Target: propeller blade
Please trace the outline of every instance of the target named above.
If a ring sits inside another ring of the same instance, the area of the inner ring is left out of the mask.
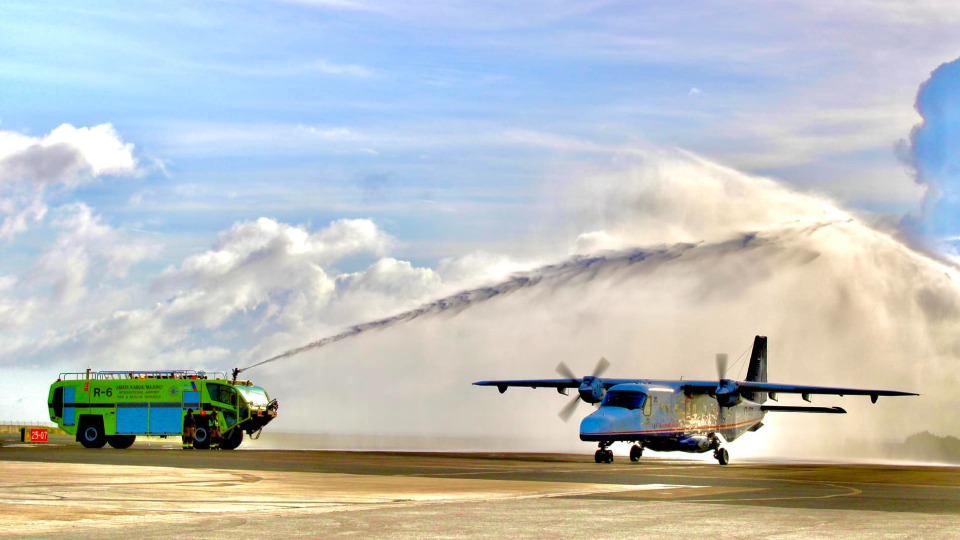
[[[561,361],[557,366],[556,370],[558,374],[562,375],[564,378],[573,379],[577,379],[577,377],[574,373],[565,363]]]
[[[717,378],[721,380],[726,378],[727,365],[728,361],[728,355],[724,353],[718,353],[716,356],[716,364],[718,376]]]
[[[609,361],[605,358],[601,357],[598,362],[593,372],[593,377],[598,377],[602,375],[611,365]]]
[[[558,415],[561,419],[568,422],[575,411],[580,401],[580,397],[578,394],[575,398],[566,405],[559,411]]]

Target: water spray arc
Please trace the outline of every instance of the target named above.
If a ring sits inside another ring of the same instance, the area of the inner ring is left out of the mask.
[[[603,254],[595,256],[577,256],[558,264],[544,266],[529,272],[520,274],[498,284],[464,291],[431,302],[414,309],[389,317],[355,325],[340,333],[317,340],[236,370],[234,376],[250,369],[330,345],[371,331],[385,329],[424,317],[442,314],[457,314],[473,306],[526,289],[548,284],[554,287],[561,287],[566,283],[594,279],[600,274],[635,266],[651,270],[660,263],[682,257],[693,250],[707,251],[742,248],[767,241],[752,232],[728,241],[716,244],[698,244],[682,243],[667,247],[653,248],[640,248]]]

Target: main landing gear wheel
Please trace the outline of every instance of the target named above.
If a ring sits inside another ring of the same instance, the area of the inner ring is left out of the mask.
[[[614,459],[613,454],[611,450],[604,449],[596,450],[595,457],[595,463],[613,463]]]
[[[643,450],[642,446],[636,445],[632,445],[629,456],[631,462],[638,462],[642,456]]]
[[[727,465],[729,462],[729,454],[725,448],[718,448],[714,453],[714,457],[720,465]]]

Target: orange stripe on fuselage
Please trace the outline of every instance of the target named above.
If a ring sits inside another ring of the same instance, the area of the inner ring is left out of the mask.
[[[632,431],[610,432],[593,432],[585,433],[585,435],[597,436],[602,435],[636,435],[661,433],[682,432],[697,430],[716,430],[728,428],[734,428],[762,421],[762,416],[757,418],[733,424],[728,424],[713,426],[697,426],[681,427],[657,429],[653,430]]]

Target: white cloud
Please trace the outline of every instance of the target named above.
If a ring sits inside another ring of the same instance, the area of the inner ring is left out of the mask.
[[[361,77],[366,78],[374,75],[373,71],[363,66],[352,64],[339,64],[320,59],[316,62],[314,67],[319,72],[327,75],[346,76]]]
[[[42,137],[32,137],[13,132],[0,132],[0,181],[17,181],[40,184],[62,183],[68,185],[76,185],[104,175],[129,176],[137,174],[137,161],[133,154],[134,144],[123,142],[111,124],[103,124],[88,128],[63,124]]]
[[[35,313],[38,303],[31,299],[20,300],[15,297],[15,288],[20,282],[14,275],[0,276],[0,331],[16,335],[18,330],[30,322]],[[0,353],[2,353],[3,345],[5,340],[0,339]]]
[[[45,136],[35,137],[9,131],[0,131],[0,224],[0,239],[10,240],[15,236],[28,230],[31,224],[41,221],[46,214],[45,192],[48,186],[55,185],[69,189],[105,176],[135,176],[140,174],[133,144],[123,142],[111,124],[77,128],[69,124],[62,124]]]
[[[92,279],[97,283],[113,278],[124,278],[131,266],[147,258],[154,248],[138,241],[128,241],[115,229],[102,223],[89,207],[81,203],[76,203],[57,208],[54,213],[53,226],[61,231],[53,245],[40,259],[32,279],[52,285],[52,298],[55,304],[71,304],[86,296],[88,289],[88,282]],[[96,274],[91,275],[91,268],[96,268]]]
[[[347,294],[359,292],[380,294],[403,300],[422,298],[425,292],[431,294],[436,292],[441,282],[439,275],[429,268],[415,268],[410,262],[402,261],[392,258],[384,258],[379,260],[364,271],[340,276],[337,279],[340,291]]]
[[[287,225],[268,218],[261,218],[255,221],[239,223],[221,235],[214,249],[189,257],[177,268],[169,268],[157,280],[155,286],[159,291],[171,291],[175,295],[166,308],[170,316],[191,324],[209,328],[220,326],[231,316],[263,307],[265,319],[290,316],[289,309],[302,313],[320,309],[328,303],[335,288],[334,281],[323,268],[343,258],[366,253],[384,254],[393,241],[370,220],[339,220],[317,233],[309,233],[305,228]]]
[[[0,225],[0,239],[9,239],[27,230],[30,222],[40,222],[47,213],[48,208],[42,201],[39,193],[34,193],[32,197],[16,196],[10,198],[0,199],[0,216],[4,217]]]
[[[355,152],[375,144],[377,137],[343,126],[326,126],[295,124],[190,123],[179,123],[163,128],[166,133],[161,151],[178,156],[223,156],[232,157],[240,154],[247,155],[294,156],[322,153]]]

